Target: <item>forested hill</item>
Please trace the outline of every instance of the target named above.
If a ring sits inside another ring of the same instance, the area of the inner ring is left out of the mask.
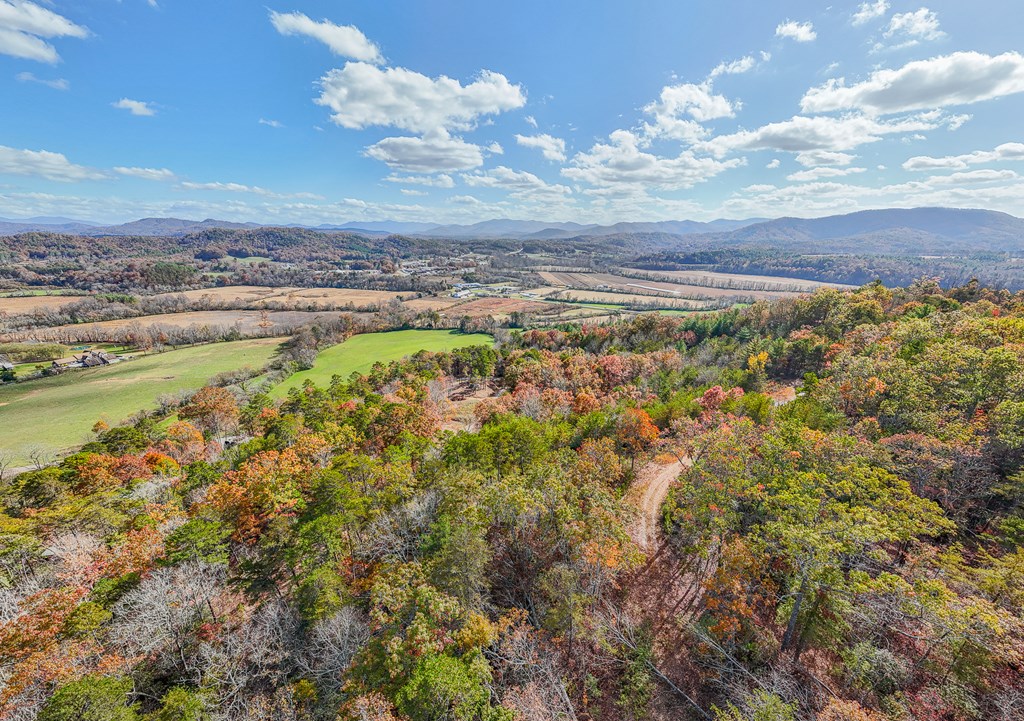
[[[1024,251],[1024,220],[996,211],[940,208],[874,210],[814,219],[784,218],[754,224],[726,233],[706,234],[688,240],[710,246],[744,244],[770,245],[775,248],[788,246],[827,252],[918,254],[982,251]]]
[[[308,385],[275,402],[252,384],[204,387],[164,418],[155,412],[113,429],[99,422],[85,448],[55,465],[0,477],[0,714],[6,719],[146,721],[342,721],[688,719],[731,721],[1019,720],[1024,682],[1024,295],[923,282],[893,291],[875,283],[850,294],[832,290],[726,312],[678,317],[640,315],[617,324],[531,330],[449,354],[422,353],[322,389]]]

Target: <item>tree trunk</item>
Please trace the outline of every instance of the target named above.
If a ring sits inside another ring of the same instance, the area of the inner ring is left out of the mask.
[[[802,579],[790,615],[786,630],[783,636],[781,650],[784,651],[788,650],[792,645],[797,628],[800,610],[807,591],[808,583],[806,575]]]

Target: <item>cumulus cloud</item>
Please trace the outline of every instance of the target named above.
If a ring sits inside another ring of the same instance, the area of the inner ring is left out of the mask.
[[[936,14],[927,8],[923,7],[916,11],[895,14],[891,19],[888,27],[884,33],[885,38],[901,37],[907,39],[900,47],[910,46],[922,41],[929,41],[941,39],[946,35],[940,28],[939,20]]]
[[[391,175],[384,178],[385,181],[395,183],[419,185],[431,187],[446,188],[451,188],[455,186],[455,183],[451,176],[446,174],[437,174],[439,175],[421,176],[405,176]]]
[[[709,74],[709,78],[714,78],[721,75],[738,74],[746,73],[754,68],[758,64],[753,56],[746,56],[737,60],[719,63]]]
[[[421,190],[406,188],[401,188],[400,193],[407,196],[426,196],[430,194],[426,191]]]
[[[37,151],[0,146],[0,174],[10,174],[41,177],[60,182],[70,182],[103,178],[107,176],[101,171],[72,163],[62,154],[43,150]]]
[[[135,100],[126,98],[123,98],[118,101],[112,103],[112,107],[129,111],[132,115],[139,116],[152,116],[156,114],[156,111],[149,102]]]
[[[432,78],[404,68],[381,68],[365,62],[348,62],[343,68],[329,71],[320,81],[321,93],[315,102],[332,110],[332,121],[345,128],[360,129],[372,126],[390,126],[414,132],[428,132],[442,128],[448,130],[469,130],[481,116],[497,114],[523,106],[527,102],[522,88],[509,82],[504,75],[484,69],[471,84],[463,85],[457,80],[443,76]]]
[[[48,9],[28,0],[0,0],[0,53],[19,58],[53,64],[61,60],[54,46],[42,38],[70,37],[85,38],[90,33],[87,29]]]
[[[357,60],[377,63],[383,61],[378,47],[365,36],[357,27],[338,25],[327,20],[315,21],[301,12],[281,13],[270,11],[270,20],[276,30],[281,34],[287,36],[306,36],[323,43],[336,55]]]
[[[847,87],[843,78],[833,79],[821,86],[808,90],[801,102],[803,112],[823,112],[854,109],[873,115],[881,115],[974,103],[1024,92],[1024,56],[1017,52],[1009,52],[996,56],[970,51],[911,62],[898,69],[886,69],[873,72],[868,80]]]
[[[843,166],[848,165],[854,160],[856,156],[846,153],[821,150],[799,152],[796,158],[799,163],[806,167],[829,166]]]
[[[676,157],[662,157],[642,150],[642,139],[632,132],[618,129],[609,136],[609,142],[595,144],[589,151],[577,154],[571,161],[571,167],[562,169],[562,174],[571,180],[606,189],[624,190],[630,187],[634,190],[647,187],[669,190],[685,189],[707,180],[730,168],[737,167],[745,163],[744,159],[735,158],[724,162],[712,158],[698,157],[691,151],[686,150]]]
[[[709,81],[700,85],[688,83],[662,87],[658,100],[644,106],[644,112],[654,117],[654,123],[644,123],[644,132],[648,137],[661,137],[689,142],[693,142],[706,136],[709,132],[701,123],[720,118],[734,117],[736,106],[721,94],[715,94]]]
[[[231,182],[206,182],[202,183],[189,181],[185,181],[180,184],[182,188],[192,190],[207,190],[220,192],[243,193],[248,193],[265,197],[283,199],[293,199],[324,200],[323,196],[316,194],[303,192],[297,193],[278,193],[261,187]]]
[[[902,166],[906,171],[925,171],[942,169],[959,170],[965,169],[971,165],[1003,161],[1024,161],[1024,143],[1005,143],[990,151],[976,151],[962,155],[941,157],[919,156],[913,157],[904,162]]]
[[[365,150],[366,155],[399,170],[416,173],[467,170],[481,166],[483,162],[483,152],[479,146],[449,135],[442,130],[419,137],[395,137],[385,138]]]
[[[811,22],[800,23],[792,20],[788,20],[778,25],[775,33],[776,37],[789,38],[801,43],[810,42],[816,39],[817,35]]]
[[[746,130],[731,134],[718,136],[697,146],[719,157],[731,151],[740,150],[772,150],[796,153],[807,153],[811,151],[841,152],[853,149],[861,145],[878,141],[886,135],[916,132],[938,128],[949,120],[940,113],[932,112],[886,122],[867,117],[854,115],[841,117],[821,116],[812,117],[796,116],[788,120],[769,124],[753,130]]]
[[[781,165],[781,161],[777,158],[770,161],[765,167],[768,169],[778,169]]]
[[[119,166],[113,168],[114,172],[122,175],[147,180],[162,181],[173,180],[176,176],[171,170],[164,168],[127,167]]]
[[[490,170],[473,174],[465,174],[461,177],[467,185],[473,187],[480,187],[497,188],[514,191],[513,197],[560,196],[568,195],[572,193],[571,189],[565,185],[555,184],[549,184],[534,174],[524,171],[517,171],[504,166],[499,166]]]
[[[519,145],[540,150],[544,158],[552,161],[563,162],[566,160],[566,146],[564,140],[547,134],[542,134],[531,136],[527,136],[516,134],[515,139]]]
[[[20,82],[30,82],[44,85],[54,89],[64,91],[69,89],[70,85],[67,80],[62,78],[52,79],[39,78],[32,73],[27,71],[19,73],[14,77]]]
[[[820,166],[796,172],[787,176],[788,180],[796,182],[806,182],[819,180],[823,178],[840,177],[866,172],[866,169],[862,167],[855,167],[841,168],[824,166]]]
[[[890,6],[888,0],[877,0],[874,2],[865,2],[861,3],[857,11],[852,18],[853,25],[857,26],[862,25],[885,15]]]

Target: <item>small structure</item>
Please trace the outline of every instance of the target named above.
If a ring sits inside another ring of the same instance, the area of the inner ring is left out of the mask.
[[[110,354],[103,351],[90,350],[84,353],[80,356],[73,356],[73,361],[66,363],[60,363],[53,361],[53,368],[92,368],[115,364],[124,359],[122,357]]]

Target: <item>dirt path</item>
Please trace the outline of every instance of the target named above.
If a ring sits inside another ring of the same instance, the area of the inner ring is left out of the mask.
[[[656,550],[660,508],[665,499],[672,484],[682,472],[685,466],[689,464],[689,459],[685,459],[685,464],[677,460],[663,465],[654,460],[640,471],[638,482],[634,489],[634,502],[640,514],[631,532],[634,540],[642,550],[649,554]]]

